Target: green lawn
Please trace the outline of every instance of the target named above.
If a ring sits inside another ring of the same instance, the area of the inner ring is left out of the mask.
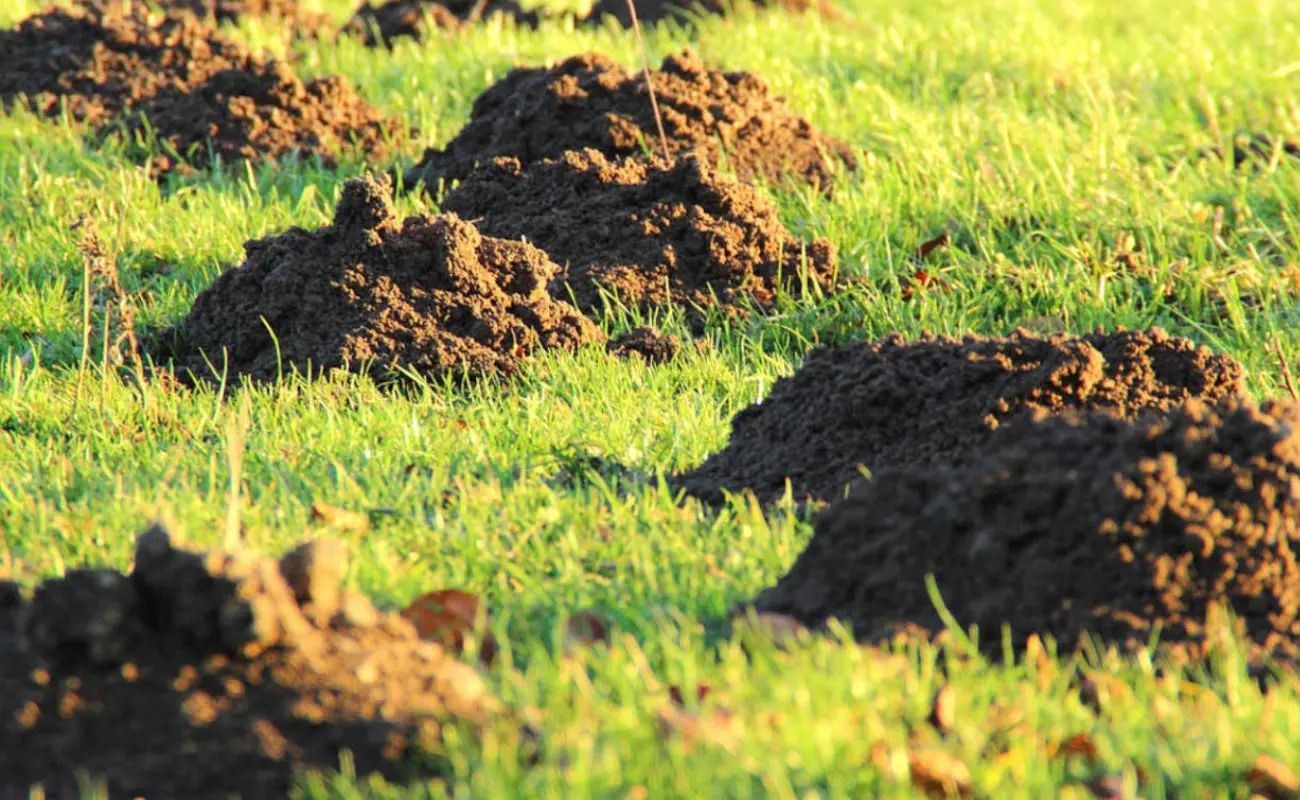
[[[537,358],[513,384],[458,391],[431,384],[396,393],[356,378],[193,393],[123,384],[100,369],[98,343],[85,350],[77,217],[93,217],[148,325],[175,322],[217,272],[240,261],[244,239],[328,221],[342,183],[368,165],[202,175],[164,193],[114,148],[93,149],[76,128],[20,114],[0,118],[0,562],[27,584],[83,563],[127,568],[136,534],[160,515],[195,545],[220,543],[242,438],[241,518],[254,544],[276,554],[305,535],[313,500],[372,514],[371,533],[353,538],[350,582],[381,602],[399,605],[430,589],[459,587],[484,597],[505,652],[488,672],[493,689],[511,705],[533,708],[547,749],[538,766],[524,765],[506,734],[452,741],[447,785],[393,788],[335,779],[304,783],[306,797],[752,797],[924,797],[909,779],[909,753],[944,751],[965,763],[979,798],[1091,796],[1082,780],[1119,775],[1146,798],[1249,797],[1245,774],[1261,753],[1300,767],[1300,682],[1290,679],[1264,695],[1231,657],[1194,682],[1156,673],[1150,659],[1097,659],[1085,668],[1116,677],[1112,701],[1096,716],[1072,688],[1079,663],[997,667],[924,645],[886,652],[853,646],[847,634],[808,640],[787,650],[725,632],[726,611],[782,576],[812,530],[788,505],[765,513],[741,496],[717,513],[651,482],[629,483],[590,466],[589,449],[649,475],[692,467],[726,442],[730,415],[759,398],[816,343],[897,332],[1004,333],[1018,324],[1069,329],[1159,325],[1238,358],[1257,397],[1283,392],[1274,335],[1290,360],[1300,357],[1300,161],[1243,170],[1195,154],[1244,130],[1300,136],[1300,4],[1278,0],[1138,2],[1119,0],[854,0],[846,5],[854,27],[771,14],[706,22],[694,34],[666,25],[646,32],[652,61],[691,43],[711,65],[758,71],[818,126],[871,154],[830,200],[812,191],[774,194],[786,222],[799,235],[829,237],[870,288],[710,336],[711,347],[660,369],[608,360],[601,349]],[[455,135],[476,95],[513,66],[598,49],[631,66],[639,53],[631,33],[551,23],[538,32],[496,26],[373,52],[352,41],[305,48],[301,71],[348,75],[370,101],[420,127],[423,139],[402,157]],[[707,703],[733,715],[687,740],[660,730],[670,687],[712,686]],[[614,621],[610,645],[566,654],[560,633],[566,614],[594,608]],[[917,246],[946,230],[953,242],[927,259],[949,288],[901,297]],[[925,726],[934,691],[951,684],[957,720],[945,738]],[[1050,755],[1074,734],[1091,736],[1095,759]],[[10,27],[39,4],[21,0],[0,7],[0,26]],[[256,44],[282,47],[272,29],[245,25],[236,34]],[[320,3],[342,19],[349,2]],[[247,430],[236,412],[248,398]],[[635,323],[611,318],[610,333]]]

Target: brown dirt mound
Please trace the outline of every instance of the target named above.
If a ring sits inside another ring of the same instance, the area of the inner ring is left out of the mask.
[[[635,7],[638,21],[643,24],[653,24],[666,19],[671,19],[688,24],[692,18],[705,15],[722,16],[730,15],[737,4],[723,0],[636,0]],[[779,9],[796,14],[813,12],[832,20],[842,19],[841,15],[832,4],[823,0],[757,0],[751,4],[759,9]],[[624,27],[632,27],[632,22],[626,0],[599,0],[592,8],[586,20],[589,24],[602,24],[608,16]]]
[[[367,46],[374,47],[388,44],[400,37],[423,38],[426,23],[439,29],[454,30],[497,15],[506,16],[520,26],[537,27],[542,16],[536,11],[526,11],[513,0],[446,0],[442,3],[431,0],[390,0],[379,5],[373,5],[367,1],[351,17],[340,33],[360,36]]]
[[[526,243],[489,238],[456,216],[416,216],[399,222],[389,200],[390,186],[370,179],[348,181],[331,226],[312,233],[297,227],[279,235],[247,242],[245,263],[224,273],[197,298],[189,314],[174,333],[183,348],[193,348],[184,365],[198,375],[211,376],[201,352],[220,370],[225,352],[231,374],[272,381],[278,375],[277,355],[286,374],[294,369],[304,373],[340,368],[356,370],[368,361],[379,376],[406,368],[433,378],[514,373],[520,357],[541,348],[572,347],[601,339],[602,333],[573,307],[549,298],[546,284],[559,269],[542,252]]]
[[[651,364],[665,364],[677,357],[681,350],[681,338],[675,335],[662,333],[652,326],[642,326],[626,332],[610,340],[606,346],[607,352],[615,357],[624,358],[638,357]]]
[[[572,57],[551,68],[517,68],[475,100],[468,125],[442,150],[429,149],[404,178],[409,187],[422,180],[433,189],[442,181],[462,180],[479,164],[501,156],[514,157],[527,166],[544,159],[559,159],[565,152],[593,148],[612,158],[639,155],[649,146],[659,153],[660,145],[643,73],[620,66],[606,56],[592,53]],[[745,72],[725,73],[707,68],[690,50],[666,58],[659,71],[652,73],[652,83],[670,148],[674,154],[697,152],[712,165],[720,161],[725,146],[727,164],[744,180],[760,176],[774,180],[794,178],[829,188],[835,161],[852,170],[857,160],[850,148],[826,136],[805,119],[794,116],[760,76]]]
[[[873,472],[890,467],[961,463],[1002,424],[1022,411],[1100,410],[1127,418],[1147,409],[1167,409],[1194,398],[1210,400],[1245,393],[1242,368],[1233,360],[1158,329],[1043,338],[1020,329],[1008,337],[924,338],[912,342],[895,335],[882,340],[813,350],[795,375],[777,380],[768,398],[735,414],[728,446],[673,481],[708,502],[723,502],[723,490],[736,492],[749,487],[762,502],[781,498],[788,478],[795,499],[833,500],[859,475],[859,464]]]
[[[159,141],[190,163],[159,155],[152,163],[159,172],[209,164],[211,152],[229,161],[241,159],[274,159],[293,151],[330,160],[352,148],[381,159],[391,142],[403,139],[405,126],[384,116],[355,95],[345,78],[324,77],[305,84],[280,62],[260,58],[185,12],[152,19],[139,5],[107,8],[57,9],[26,19],[13,32],[0,32],[0,49],[8,55],[0,69],[0,95],[8,105],[24,94],[40,113],[58,114],[62,99],[73,116],[103,130],[115,122],[131,133],[149,127]]]
[[[282,23],[287,23],[288,30],[296,36],[307,38],[315,38],[332,26],[330,15],[306,11],[297,0],[152,0],[155,4],[166,11],[186,11],[212,23],[235,23],[246,18],[267,18]],[[133,4],[139,5],[138,0],[79,0],[78,4],[102,9],[127,6]]]
[[[557,296],[568,297],[567,284],[581,309],[592,311],[602,309],[601,289],[612,294],[627,306],[645,309],[672,303],[700,309],[716,308],[739,315],[747,302],[770,303],[778,289],[801,293],[800,273],[805,262],[808,283],[828,292],[835,287],[837,260],[828,241],[800,242],[783,226],[774,206],[754,189],[722,175],[695,158],[680,160],[670,167],[633,158],[612,162],[593,149],[522,167],[518,160],[504,157],[479,169],[444,199],[443,208],[475,221],[486,235],[527,240],[567,267],[552,287]]]
[[[1135,423],[1099,413],[1021,419],[1000,431],[964,465],[882,470],[874,479],[861,481],[819,516],[811,543],[784,578],[757,598],[757,609],[789,614],[814,625],[833,617],[849,622],[858,637],[874,640],[902,622],[937,631],[942,625],[924,587],[924,575],[932,573],[947,607],[963,626],[978,625],[983,646],[994,651],[1001,647],[1001,625],[1008,623],[1018,644],[1030,633],[1049,634],[1071,651],[1086,630],[1123,647],[1143,646],[1158,624],[1162,639],[1188,655],[1199,656],[1213,640],[1211,605],[1231,608],[1258,650],[1294,659],[1300,652],[1300,570],[1294,554],[1300,533],[1300,404],[1268,403],[1259,409],[1247,400],[1232,398],[1143,415]]]
[[[474,669],[448,655],[439,645],[420,641],[413,627],[397,615],[377,611],[362,594],[341,587],[345,555],[341,544],[324,539],[303,545],[277,562],[240,551],[190,552],[174,548],[166,531],[156,525],[138,539],[134,568],[129,576],[105,569],[79,569],[42,583],[28,603],[10,593],[0,612],[0,792],[11,797],[41,783],[48,797],[77,797],[77,770],[107,783],[109,796],[167,798],[285,797],[294,774],[306,768],[338,770],[340,749],[351,750],[359,774],[379,772],[395,779],[409,776],[413,746],[436,751],[444,724],[458,720],[481,726],[497,715],[498,707]]]

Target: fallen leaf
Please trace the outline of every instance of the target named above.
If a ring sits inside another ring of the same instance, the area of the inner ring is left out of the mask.
[[[943,247],[949,244],[950,239],[948,233],[942,233],[937,236],[919,245],[915,253],[914,258],[923,259],[936,249]]]
[[[946,735],[951,731],[955,722],[955,707],[956,699],[955,690],[950,686],[944,686],[937,691],[933,699],[931,712],[927,720],[938,733]]]
[[[939,291],[943,291],[949,288],[949,283],[937,274],[922,269],[918,269],[905,279],[905,284],[902,288],[901,295],[904,300],[909,299],[920,290],[932,289]]]
[[[1253,790],[1269,800],[1295,800],[1300,797],[1300,780],[1294,771],[1277,759],[1267,755],[1260,755],[1256,759],[1252,768],[1247,775],[1247,781]]]
[[[344,532],[363,533],[369,529],[369,519],[366,514],[329,505],[315,500],[312,504],[310,511],[310,521]]]
[[[1088,734],[1081,733],[1075,735],[1051,748],[1050,755],[1054,757],[1080,757],[1090,761],[1096,761],[1098,757],[1098,750],[1096,744]]]
[[[437,642],[458,653],[464,651],[466,635],[474,632],[479,622],[479,599],[468,592],[454,589],[428,593],[417,598],[401,611],[401,615],[413,624],[423,639]],[[489,665],[495,658],[498,648],[492,633],[484,632],[479,643],[479,661]],[[484,613],[481,624],[486,627],[487,617]]]
[[[969,769],[962,761],[942,751],[932,750],[909,753],[909,765],[912,784],[931,797],[970,797],[972,793],[972,783]]]

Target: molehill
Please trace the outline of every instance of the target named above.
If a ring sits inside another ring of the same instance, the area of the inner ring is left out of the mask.
[[[0,586],[0,793],[14,796],[39,783],[49,797],[77,797],[77,771],[107,783],[109,797],[170,798],[285,797],[295,774],[305,769],[338,770],[341,750],[351,751],[358,774],[380,773],[399,781],[415,768],[414,751],[436,752],[448,723],[476,728],[490,722],[501,710],[474,669],[420,638],[399,615],[377,611],[362,594],[342,587],[346,551],[332,539],[307,542],[276,562],[241,550],[192,552],[174,547],[167,531],[156,525],[138,539],[133,569],[128,576],[108,569],[76,569],[40,584],[29,601],[11,585]]]
[[[434,379],[510,374],[518,370],[519,359],[541,348],[572,348],[602,339],[600,331],[574,308],[547,295],[547,284],[560,270],[541,251],[526,243],[490,238],[456,216],[415,216],[399,222],[390,201],[391,186],[365,178],[347,182],[332,224],[313,233],[299,228],[245,244],[246,262],[226,272],[197,297],[187,317],[162,339],[177,349],[182,369],[203,377],[217,377],[224,366],[233,375],[268,381],[295,370],[312,375],[331,369],[359,370],[366,366],[379,378],[407,369]]]
[[[634,4],[638,21],[642,24],[652,24],[668,19],[684,24],[690,24],[694,18],[707,15],[716,16],[729,16],[737,6],[743,4],[724,0],[636,0]],[[832,4],[823,0],[756,0],[752,4],[757,10],[778,9],[795,14],[813,12],[833,21],[842,17]],[[631,27],[632,23],[626,0],[597,0],[585,20],[591,24],[603,24],[608,17],[625,27]]]
[[[545,159],[559,159],[567,152],[593,148],[611,159],[662,151],[644,75],[638,70],[628,70],[602,54],[589,53],[569,58],[553,67],[516,68],[476,99],[467,126],[441,150],[429,149],[404,178],[409,187],[422,180],[429,187],[466,178],[478,164],[500,157],[513,157],[526,167]],[[723,160],[743,181],[761,177],[773,180],[797,179],[829,188],[835,171],[856,168],[857,159],[849,147],[826,136],[805,119],[793,115],[762,78],[750,72],[723,72],[709,68],[690,50],[667,57],[650,78],[672,155],[695,153],[712,166]]]
[[[1240,397],[1207,403],[1195,400],[1167,412],[1150,411],[1131,421],[1097,412],[1020,419],[1001,429],[962,464],[890,467],[857,484],[819,515],[812,540],[785,577],[755,600],[758,610],[788,614],[814,626],[834,617],[850,624],[858,638],[873,641],[901,623],[936,631],[943,628],[923,582],[932,573],[944,602],[962,626],[978,625],[982,647],[995,654],[1002,647],[1001,627],[1008,624],[1018,647],[1029,633],[1054,636],[1064,652],[1071,652],[1086,632],[1125,649],[1144,646],[1158,628],[1162,642],[1185,657],[1202,658],[1224,630],[1211,621],[1225,608],[1236,613],[1251,655],[1294,659],[1300,652],[1300,572],[1294,552],[1300,544],[1300,405],[1272,402],[1259,407]]]
[[[695,310],[716,309],[728,315],[741,315],[749,305],[770,305],[777,292],[832,291],[837,283],[836,255],[828,240],[805,242],[794,238],[780,221],[775,206],[753,188],[721,174],[694,157],[665,166],[662,161],[631,158],[614,161],[591,149],[524,166],[515,158],[500,158],[474,172],[443,200],[443,208],[475,221],[485,235],[527,240],[567,267],[552,285],[556,296],[567,297],[570,289],[580,309],[595,312],[603,307],[602,291],[627,306],[646,310],[671,303]]]
[[[1044,338],[1019,329],[1008,337],[924,337],[910,342],[896,334],[879,341],[814,349],[794,375],[778,380],[767,398],[735,414],[729,444],[693,470],[675,477],[672,482],[710,503],[721,503],[728,492],[750,489],[763,503],[780,499],[789,483],[795,500],[833,501],[865,468],[873,473],[884,468],[962,463],[1008,420],[1025,411],[1056,413],[1076,409],[1104,411],[1128,419],[1145,410],[1164,410],[1192,399],[1212,400],[1244,393],[1243,371],[1234,360],[1157,329]]]
[[[373,47],[390,44],[401,36],[421,40],[429,21],[437,29],[456,30],[496,16],[503,16],[522,26],[537,27],[542,15],[535,11],[526,11],[513,0],[491,0],[482,3],[476,0],[391,0],[374,5],[367,0],[355,12],[340,33],[359,36],[367,46]]]

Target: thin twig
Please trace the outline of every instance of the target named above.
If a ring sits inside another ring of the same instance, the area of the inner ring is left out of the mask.
[[[635,7],[635,0],[625,0],[641,55],[642,65],[653,114],[667,164],[671,164],[672,158],[653,86],[647,48],[639,23]]]
[[[1300,402],[1300,395],[1297,391],[1291,370],[1285,357],[1279,335],[1275,331],[1273,336],[1275,352],[1279,361],[1285,385],[1289,393],[1293,400]]]

